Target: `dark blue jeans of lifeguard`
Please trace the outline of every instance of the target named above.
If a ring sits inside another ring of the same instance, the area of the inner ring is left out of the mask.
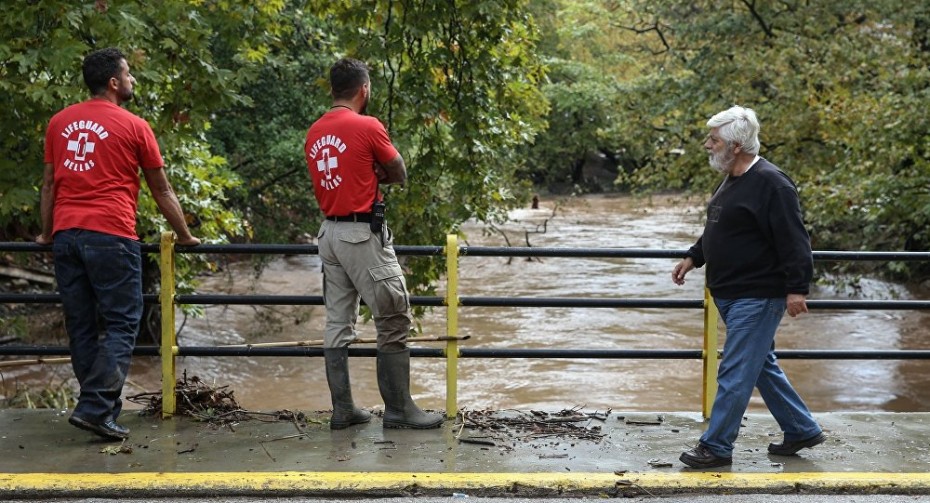
[[[118,417],[122,404],[120,398],[127,375],[143,309],[140,243],[131,239],[85,230],[71,229],[55,233],[53,246],[56,278],[61,296],[72,359],[72,366],[81,389],[74,415],[91,422],[99,424]]]

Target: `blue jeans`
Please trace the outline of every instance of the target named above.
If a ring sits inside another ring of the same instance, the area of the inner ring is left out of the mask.
[[[140,243],[131,239],[80,229],[70,229],[55,233],[53,246],[56,277],[64,311],[74,372],[80,386],[80,395],[73,414],[90,422],[99,424],[118,417],[122,404],[120,398],[127,374],[140,323],[143,308]]]
[[[758,388],[763,400],[784,433],[784,441],[795,441],[809,438],[822,432],[820,427],[777,363],[774,351],[775,332],[786,309],[786,298],[715,299],[714,301],[726,326],[726,338],[722,357],[718,369],[718,388],[712,409],[709,425],[700,440],[715,455],[721,457],[731,457],[743,415],[747,409],[754,387]]]

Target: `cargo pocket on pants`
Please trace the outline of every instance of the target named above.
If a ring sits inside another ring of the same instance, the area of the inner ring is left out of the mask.
[[[398,263],[387,264],[370,268],[369,271],[374,281],[374,294],[376,311],[373,316],[387,316],[406,312],[409,308],[409,302],[401,268]]]

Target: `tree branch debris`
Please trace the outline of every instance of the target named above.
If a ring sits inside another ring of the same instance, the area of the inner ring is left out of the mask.
[[[470,411],[465,409],[459,410],[459,420],[462,427],[481,432],[494,432],[494,437],[472,435],[463,438],[460,431],[458,437],[459,442],[504,447],[508,441],[521,440],[526,441],[548,437],[560,437],[598,442],[606,435],[602,433],[601,426],[591,424],[594,420],[605,421],[611,410],[604,412],[582,413],[582,405],[552,413],[533,410],[529,411],[503,410],[499,411],[491,410]],[[483,440],[491,437],[494,440]]]
[[[260,412],[246,410],[239,405],[234,396],[234,392],[227,386],[210,386],[196,376],[188,377],[186,371],[176,384],[176,415],[188,416],[215,426],[230,426],[239,422],[254,419],[267,422],[289,421],[306,425],[309,420],[302,412],[293,412],[286,409],[273,412]],[[162,413],[163,401],[162,392],[146,392],[126,397],[128,401],[145,406],[140,414],[144,416],[158,415]]]

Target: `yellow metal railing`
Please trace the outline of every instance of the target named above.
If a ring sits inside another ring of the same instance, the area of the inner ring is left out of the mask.
[[[160,294],[161,316],[161,342],[160,351],[162,366],[162,414],[166,419],[176,413],[176,357],[179,353],[175,329],[175,236],[173,232],[164,232],[161,236],[160,258],[161,270],[161,290]],[[458,328],[458,244],[456,235],[449,234],[445,248],[446,260],[446,294],[445,299],[448,337],[444,354],[446,361],[446,415],[453,419],[457,413],[457,386],[459,349],[457,340]],[[702,357],[703,364],[702,412],[705,419],[709,418],[717,386],[716,372],[719,359],[717,325],[718,313],[709,292],[705,288],[704,307],[704,345]]]
[[[162,365],[162,418],[168,418],[173,416],[176,410],[176,360],[177,348],[175,326],[175,306],[174,302],[175,290],[175,234],[171,232],[163,232],[161,236],[160,247],[161,281],[160,301],[161,313],[161,342],[160,353]]]
[[[458,333],[458,247],[456,235],[450,234],[447,237],[446,253],[447,283],[445,303],[447,307],[447,330],[446,334],[449,338],[446,344],[445,355],[446,359],[446,387],[447,391],[446,404],[446,414],[448,418],[454,418],[457,413],[457,369],[459,353],[458,342],[456,338]]]
[[[705,420],[710,418],[712,406],[717,390],[717,370],[719,358],[718,353],[718,333],[717,328],[718,312],[709,289],[704,288],[704,315],[703,319],[704,331],[704,341],[702,357],[703,364],[702,393],[702,413]]]

